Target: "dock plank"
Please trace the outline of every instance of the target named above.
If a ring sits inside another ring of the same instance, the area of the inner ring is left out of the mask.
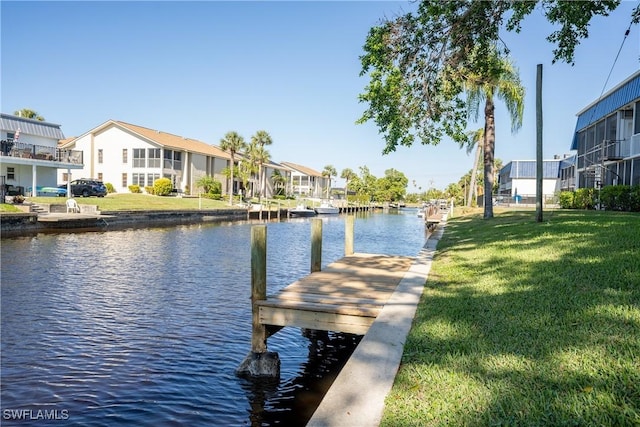
[[[361,334],[365,333],[396,288],[413,262],[413,257],[356,253],[342,258],[330,264],[322,271],[312,273],[305,277],[292,283],[274,295],[268,296],[266,300],[257,301],[260,322],[265,325],[288,326]]]

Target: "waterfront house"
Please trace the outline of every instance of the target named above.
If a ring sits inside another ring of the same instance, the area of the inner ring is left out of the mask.
[[[534,204],[536,201],[536,175],[537,165],[535,160],[514,160],[503,166],[499,173],[499,180],[498,199],[506,203],[514,203],[517,195],[520,203],[525,203]],[[554,197],[561,189],[562,181],[560,178],[560,166],[564,160],[557,156],[552,160],[543,160],[543,200],[550,203]]]
[[[82,152],[69,148],[58,147],[58,142],[64,138],[60,125],[3,113],[0,116],[0,189],[3,202],[5,195],[42,195],[58,186],[57,174],[59,169],[67,171],[83,169],[83,157]]]
[[[293,195],[314,198],[320,198],[324,197],[326,187],[329,183],[329,178],[325,177],[319,172],[308,167],[289,162],[281,162],[279,163],[290,171],[290,184],[289,186]]]
[[[175,189],[188,193],[196,193],[196,183],[203,175],[209,175],[222,183],[223,192],[229,192],[228,178],[221,172],[229,166],[230,155],[218,147],[193,139],[116,120],[109,120],[82,135],[67,142],[63,147],[84,151],[85,163],[84,168],[70,176],[61,170],[60,180],[64,182],[82,177],[98,179],[112,184],[117,193],[129,192],[129,185],[138,185],[143,192],[145,186],[152,186],[155,180],[165,177],[171,180]],[[236,193],[238,188],[236,182],[234,186]]]
[[[640,71],[638,71],[601,96],[578,113],[576,126],[571,148],[577,151],[575,167],[577,188],[597,188],[608,185],[640,185]]]

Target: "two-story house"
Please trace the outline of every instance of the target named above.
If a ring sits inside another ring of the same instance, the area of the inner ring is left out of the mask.
[[[602,186],[619,184],[626,185],[640,185],[640,71],[637,71],[628,78],[604,94],[578,113],[576,127],[571,149],[577,150],[575,168],[577,188],[598,188]]]
[[[60,125],[3,113],[0,117],[0,186],[1,194],[3,201],[5,195],[40,195],[44,189],[58,186],[57,174],[59,169],[67,171],[83,169],[83,156],[81,151],[58,147],[58,142],[64,138]]]
[[[290,170],[290,182],[289,187],[293,195],[314,198],[323,198],[326,194],[326,189],[329,184],[329,178],[325,177],[319,172],[308,167],[289,162],[280,162],[280,164]]]

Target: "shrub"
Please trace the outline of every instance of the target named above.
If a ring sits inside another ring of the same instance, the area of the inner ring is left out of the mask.
[[[114,193],[116,192],[114,187],[113,184],[109,183],[105,183],[105,188],[106,186],[107,191],[109,194]]]
[[[610,185],[603,187],[600,191],[600,202],[605,209],[610,210],[629,210],[630,200],[630,187],[625,185]]]
[[[574,192],[570,191],[564,191],[560,193],[559,200],[559,204],[561,208],[566,209],[571,209],[575,208],[574,203]]]
[[[131,193],[141,193],[141,190],[139,185],[131,184],[133,185],[129,185],[128,188]]]
[[[173,185],[170,179],[166,178],[160,178],[154,182],[153,189],[153,194],[160,196],[168,196],[171,192],[173,188]]]
[[[592,188],[580,188],[575,191],[574,198],[574,207],[578,209],[593,209],[595,205],[595,190]]]
[[[154,193],[154,187],[152,186],[145,186],[144,189],[147,194],[149,194],[153,195]]]
[[[635,185],[630,188],[629,197],[629,202],[630,210],[636,212],[640,212],[640,185]]]

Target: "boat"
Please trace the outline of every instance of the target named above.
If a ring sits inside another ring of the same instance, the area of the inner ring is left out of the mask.
[[[308,208],[303,204],[299,204],[294,208],[292,208],[288,209],[288,212],[291,216],[296,217],[306,217],[315,216],[317,212],[313,209]]]
[[[339,214],[339,208],[334,206],[331,202],[321,202],[320,206],[315,208],[314,209],[317,214]]]

